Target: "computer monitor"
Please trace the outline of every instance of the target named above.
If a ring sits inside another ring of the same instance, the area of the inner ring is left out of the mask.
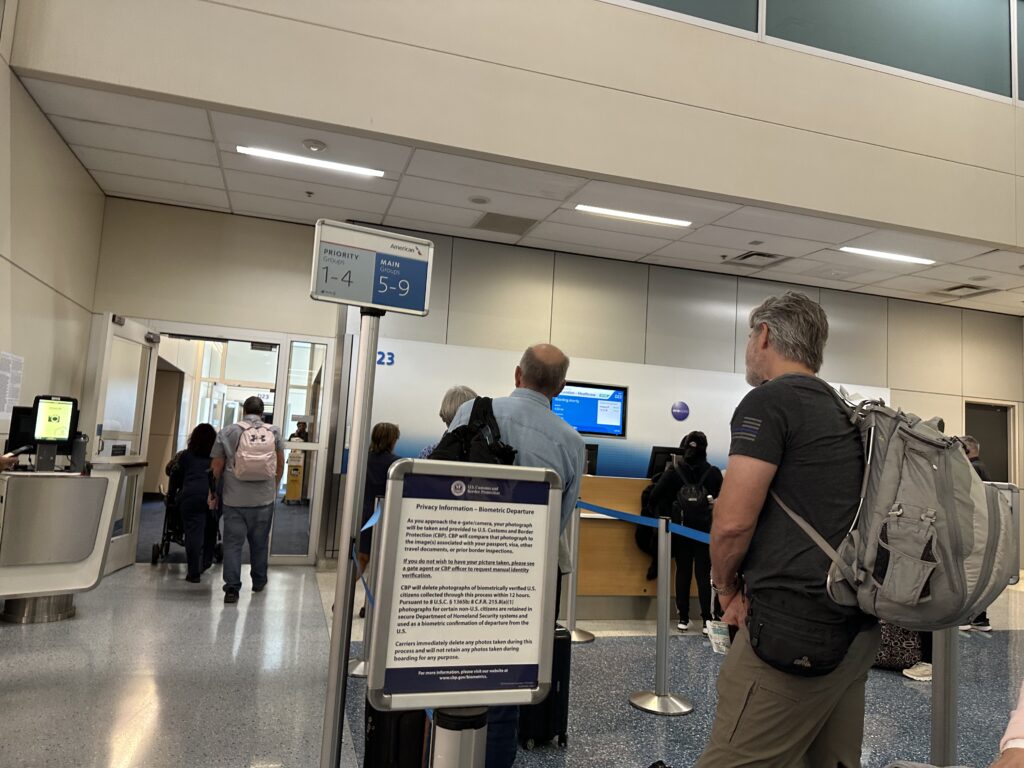
[[[33,436],[37,444],[41,443],[52,444],[69,442],[77,431],[78,413],[77,400],[73,398],[53,395],[40,395],[35,398],[33,407],[34,421]]]
[[[599,444],[585,444],[586,456],[586,474],[597,475],[597,466],[599,448]]]
[[[563,392],[552,400],[552,411],[561,417],[580,434],[601,437],[626,437],[627,399],[627,388],[614,386],[579,382],[567,382]]]
[[[671,457],[675,455],[683,455],[685,449],[675,446],[653,446],[651,452],[646,476],[651,479],[657,474],[663,471]]]
[[[9,436],[5,442],[5,452],[12,452],[20,448],[29,447],[34,451],[35,447],[34,429],[35,419],[34,408],[27,406],[14,406],[12,410]]]

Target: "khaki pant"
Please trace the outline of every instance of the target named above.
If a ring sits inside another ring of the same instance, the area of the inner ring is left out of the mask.
[[[718,706],[709,744],[696,764],[697,768],[739,768],[744,765],[766,768],[859,768],[863,733],[866,677],[878,650],[881,632],[877,626],[859,634],[839,667],[827,676],[808,678],[791,675],[775,669],[758,658],[751,647],[747,630],[741,628],[723,665],[717,682]]]

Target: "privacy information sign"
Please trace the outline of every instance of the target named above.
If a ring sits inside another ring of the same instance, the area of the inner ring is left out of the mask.
[[[456,464],[453,472],[439,463],[405,460],[392,472],[385,509],[383,555],[378,572],[378,603],[373,617],[369,684],[372,703],[383,708],[531,703],[549,686],[561,483],[554,472],[522,468],[496,467]]]
[[[430,241],[322,219],[316,223],[310,294],[312,299],[423,316],[427,315],[433,250],[433,245]]]

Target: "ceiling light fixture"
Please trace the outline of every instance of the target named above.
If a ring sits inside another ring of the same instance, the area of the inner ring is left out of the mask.
[[[623,211],[588,205],[579,204],[575,206],[575,210],[595,215],[654,224],[681,227],[690,227],[693,222],[682,220],[646,214]]]
[[[843,246],[839,250],[843,252],[908,263],[926,265],[932,265],[936,263],[934,260],[918,257],[888,252],[874,250],[856,247]]]
[[[272,160],[322,168],[339,172],[378,178],[385,176],[384,171],[297,155],[285,153],[259,148],[242,146],[240,145],[235,147],[238,153]]]
[[[317,153],[327,150],[327,145],[323,141],[316,139],[307,139],[302,142],[306,149],[312,152]]]

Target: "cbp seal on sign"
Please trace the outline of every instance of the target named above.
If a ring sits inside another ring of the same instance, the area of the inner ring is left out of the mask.
[[[466,494],[467,488],[466,484],[462,480],[457,480],[452,483],[451,490],[452,495],[456,497],[460,497]]]

